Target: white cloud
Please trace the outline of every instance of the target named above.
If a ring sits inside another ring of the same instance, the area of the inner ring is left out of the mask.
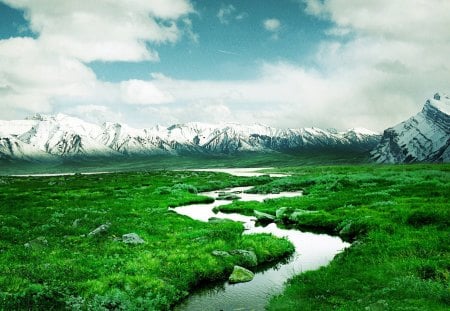
[[[122,113],[112,111],[109,107],[101,105],[96,105],[89,104],[85,105],[80,105],[66,109],[64,113],[78,117],[86,121],[95,123],[100,124],[107,121],[114,122],[119,122],[123,121],[123,117]]]
[[[125,103],[140,105],[147,105],[164,104],[172,102],[173,100],[171,96],[163,92],[150,81],[134,80],[128,80],[120,83],[120,91],[122,99]]]
[[[278,19],[272,18],[271,19],[267,19],[263,21],[263,25],[266,30],[272,32],[277,32],[279,29],[280,31],[281,23]]]
[[[146,46],[146,42],[160,43],[177,41],[180,32],[174,20],[194,11],[188,0],[118,1],[96,0],[68,0],[55,2],[51,0],[2,0],[7,4],[26,11],[25,17],[30,23],[30,29],[39,34],[39,41],[53,52],[73,57],[86,62],[97,60],[110,61],[125,61],[158,60],[158,54]]]
[[[167,42],[174,42],[184,33],[194,41],[197,39],[187,15],[194,10],[189,0],[154,0],[150,1],[138,0],[129,1],[87,0],[69,0],[63,1],[41,0],[2,0],[8,5],[25,11],[25,17],[30,23],[29,28],[37,34],[37,38],[21,37],[0,40],[0,109],[9,113],[2,113],[2,116],[14,117],[25,111],[32,112],[49,112],[64,108],[65,103],[79,104],[84,103],[115,103],[125,98],[125,103],[138,104],[160,103],[167,99],[155,90],[151,90],[151,85],[145,84],[143,90],[130,94],[129,91],[134,87],[132,82],[114,85],[97,80],[96,74],[84,63],[96,60],[105,61],[125,61],[158,60],[157,52],[148,47],[148,43],[156,45]],[[176,24],[180,19],[184,25],[181,31]],[[155,99],[148,99],[153,95]]]
[[[217,18],[219,19],[220,23],[224,24],[228,24],[230,19],[232,15],[236,10],[236,9],[233,5],[229,4],[230,5],[222,5],[217,14]]]
[[[181,106],[180,105],[151,107],[147,107],[141,110],[142,115],[158,115],[158,123],[166,125],[196,121],[200,121],[208,123],[212,123],[231,122],[236,120],[236,116],[232,112],[228,106],[221,100],[212,101],[201,101],[191,102]],[[148,122],[143,121],[141,125],[142,127],[148,126]]]
[[[429,1],[417,0],[403,1],[381,0],[367,0],[363,1],[355,0],[329,0],[325,1],[317,0],[301,0],[307,3],[307,12],[320,17],[330,19],[340,28],[351,28],[360,35],[381,36],[387,39],[405,41],[418,41],[425,42],[446,40],[448,41],[450,37],[450,18],[447,17],[450,10],[450,2],[445,0],[433,0]]]
[[[237,15],[235,17],[236,20],[242,20],[248,17],[250,15],[246,12],[242,12]]]
[[[226,5],[222,4],[216,16],[221,24],[228,24],[232,20],[240,21],[248,17],[249,16],[247,12],[237,12],[236,8],[231,4]]]
[[[40,44],[36,40],[29,38],[14,38],[7,40],[0,40],[0,78],[1,100],[0,105],[4,107],[15,108],[19,108],[35,112],[46,112],[50,110],[52,98],[61,97],[71,98],[72,97],[82,97],[89,93],[91,89],[96,82],[95,74],[87,67],[77,60],[72,58],[61,55],[55,55]]]

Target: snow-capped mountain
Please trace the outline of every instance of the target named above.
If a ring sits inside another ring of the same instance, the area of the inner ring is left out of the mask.
[[[450,162],[450,97],[444,94],[436,93],[433,98],[427,100],[421,112],[407,120],[391,128],[386,129],[379,144],[372,152],[372,157],[376,162],[383,163],[400,163],[425,162]]]
[[[107,122],[101,125],[92,124],[73,117],[61,114],[50,116],[38,114],[25,120],[0,121],[0,158],[7,159],[51,159],[56,158],[91,157],[142,156],[158,154],[190,154],[194,153],[227,154],[246,151],[266,152],[271,151],[285,151],[298,150],[304,148],[321,148],[336,147],[363,150],[369,150],[375,146],[381,136],[374,132],[364,129],[353,129],[343,132],[313,128],[291,129],[279,129],[258,124],[250,125],[244,125],[233,123],[227,123],[216,125],[201,123],[194,123],[178,124],[167,127],[158,126],[146,129],[136,129],[123,124]]]

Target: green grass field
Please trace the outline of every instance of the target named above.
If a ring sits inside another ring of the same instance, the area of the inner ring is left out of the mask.
[[[164,310],[189,294],[199,283],[226,278],[234,264],[242,264],[237,257],[222,259],[210,255],[213,250],[254,249],[260,263],[277,260],[293,251],[289,242],[266,235],[241,237],[242,225],[233,222],[201,223],[171,212],[167,207],[211,200],[195,193],[232,186],[257,185],[252,191],[263,193],[303,189],[305,196],[295,198],[284,198],[262,202],[238,202],[220,207],[222,211],[236,211],[251,215],[254,209],[274,214],[281,207],[288,207],[284,222],[299,229],[332,233],[353,242],[352,246],[339,255],[326,267],[299,275],[291,280],[282,295],[273,298],[268,308],[272,310],[448,310],[450,306],[449,276],[450,264],[449,240],[450,204],[450,165],[402,165],[392,166],[370,165],[299,166],[288,162],[292,166],[275,169],[293,175],[282,179],[258,178],[241,178],[212,173],[159,171],[33,178],[0,177],[0,309],[143,310]],[[118,239],[125,233],[136,233],[147,242],[139,245],[126,245]],[[111,224],[107,232],[91,237],[87,234],[106,222]],[[315,212],[294,214],[298,209]]]
[[[68,309],[77,310],[165,310],[184,297],[200,283],[220,279],[226,279],[235,264],[246,265],[241,258],[233,257],[223,259],[215,257],[210,253],[214,250],[251,249],[256,253],[259,263],[266,263],[286,256],[294,250],[288,241],[267,235],[251,236],[241,236],[244,227],[239,223],[225,222],[213,224],[198,222],[172,212],[167,208],[197,202],[210,202],[210,198],[199,196],[195,192],[265,182],[267,178],[237,178],[223,174],[159,171],[160,172],[121,173],[98,175],[17,178],[2,177],[0,183],[0,310],[30,309],[49,310]],[[128,233],[135,233],[145,240],[146,244],[128,245],[117,239]],[[103,224],[110,223],[108,231],[95,236],[88,236],[89,232]]]
[[[273,214],[281,206],[289,207],[292,211],[299,210],[316,211],[312,213],[299,213],[286,216],[285,222],[300,229],[338,234],[343,238],[354,242],[352,246],[339,256],[328,266],[317,271],[307,272],[290,281],[284,293],[270,302],[269,310],[450,310],[449,274],[450,268],[450,165],[409,165],[383,166],[370,165],[362,166],[298,167],[276,170],[292,174],[292,176],[255,187],[254,192],[286,191],[304,188],[305,197],[273,200],[262,203],[252,202],[248,203],[238,202],[220,207],[220,211],[252,214],[254,209]]]

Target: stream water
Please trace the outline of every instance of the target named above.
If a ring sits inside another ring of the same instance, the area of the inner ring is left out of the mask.
[[[219,192],[235,193],[239,196],[241,201],[262,201],[275,198],[301,196],[301,192],[284,192],[277,194],[247,194],[243,192],[252,187],[241,187],[223,190],[201,193],[216,199],[212,204],[195,204],[172,209],[178,213],[205,222],[212,217],[229,219],[242,222],[245,228],[244,234],[270,233],[278,237],[286,237],[295,245],[295,252],[286,262],[280,263],[263,271],[257,272],[253,280],[247,283],[232,284],[225,282],[211,286],[200,288],[174,309],[178,310],[263,310],[271,296],[278,294],[282,291],[284,283],[293,276],[305,271],[317,269],[328,264],[334,257],[338,253],[350,245],[339,238],[323,234],[316,234],[290,229],[279,228],[273,223],[263,227],[255,225],[256,218],[239,214],[214,213],[212,209],[217,206],[228,204],[231,201],[218,200]]]

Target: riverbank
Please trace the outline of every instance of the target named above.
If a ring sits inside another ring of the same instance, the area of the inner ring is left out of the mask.
[[[263,202],[238,202],[218,208],[223,212],[237,212],[249,215],[255,210],[275,215],[280,206],[290,207],[285,212],[284,221],[297,228],[338,234],[349,241],[353,241],[353,245],[335,258],[330,265],[319,270],[298,275],[290,281],[284,293],[270,302],[269,310],[448,310],[450,306],[450,246],[448,242],[450,234],[450,164],[440,165],[352,166],[309,167],[284,168],[276,171],[292,175],[254,188],[254,192],[263,193],[303,188],[305,196],[297,199],[289,198]]]
[[[248,202],[252,201],[261,202],[287,197],[298,197],[302,196],[302,191],[273,194],[253,194],[245,193],[253,187],[238,187],[229,189],[224,189],[200,194],[217,199],[213,202],[208,204],[194,204],[173,209],[177,213],[205,222],[231,219],[243,223],[245,230],[243,234],[249,235],[261,233],[287,239],[294,245],[295,251],[291,256],[282,262],[266,267],[262,271],[256,267],[250,267],[255,274],[253,279],[248,283],[232,284],[225,282],[206,286],[195,291],[181,304],[176,306],[175,310],[263,310],[271,297],[282,292],[286,281],[298,274],[306,271],[315,270],[327,265],[335,256],[351,245],[342,241],[339,237],[305,232],[294,229],[280,228],[274,224],[266,226],[260,224],[254,216],[246,216],[238,214],[213,213],[214,209],[231,203],[221,198],[233,195],[235,200],[241,202]],[[230,254],[222,250],[215,251],[226,257]],[[233,170],[227,173],[239,174]],[[250,174],[248,169],[245,174]]]
[[[168,310],[178,301],[184,298],[201,283],[210,282],[227,278],[235,265],[247,266],[240,256],[232,256],[225,261],[211,254],[216,249],[232,250],[237,249],[252,250],[260,264],[276,261],[289,255],[294,249],[287,240],[267,235],[241,236],[244,229],[242,224],[235,222],[203,223],[175,213],[168,208],[187,204],[212,202],[211,198],[197,195],[197,192],[230,187],[254,185],[269,182],[269,177],[242,178],[228,175],[205,172],[188,172],[156,171],[150,172],[32,177],[0,176],[0,309],[11,310],[35,309],[40,310],[66,309],[73,310]]]
[[[260,262],[284,256],[293,249],[287,241],[269,236],[242,236],[243,226],[236,222],[203,223],[176,214],[168,208],[188,204],[213,202],[209,197],[197,196],[198,192],[234,187],[257,185],[252,191],[259,193],[302,190],[303,197],[281,198],[259,202],[237,202],[222,208],[251,215],[254,209],[274,215],[282,207],[289,207],[283,220],[300,229],[335,233],[353,242],[352,246],[336,257],[329,266],[293,277],[282,295],[271,301],[269,310],[449,310],[449,221],[450,165],[360,165],[355,166],[318,166],[283,168],[276,171],[292,176],[282,178],[258,177],[237,177],[221,173],[168,171],[44,177],[0,177],[0,309],[91,309],[112,308],[164,310],[188,295],[201,282],[227,278],[234,262],[224,264],[211,254],[216,249],[232,250],[253,248]],[[145,242],[141,244],[126,244],[123,235],[135,233]]]

